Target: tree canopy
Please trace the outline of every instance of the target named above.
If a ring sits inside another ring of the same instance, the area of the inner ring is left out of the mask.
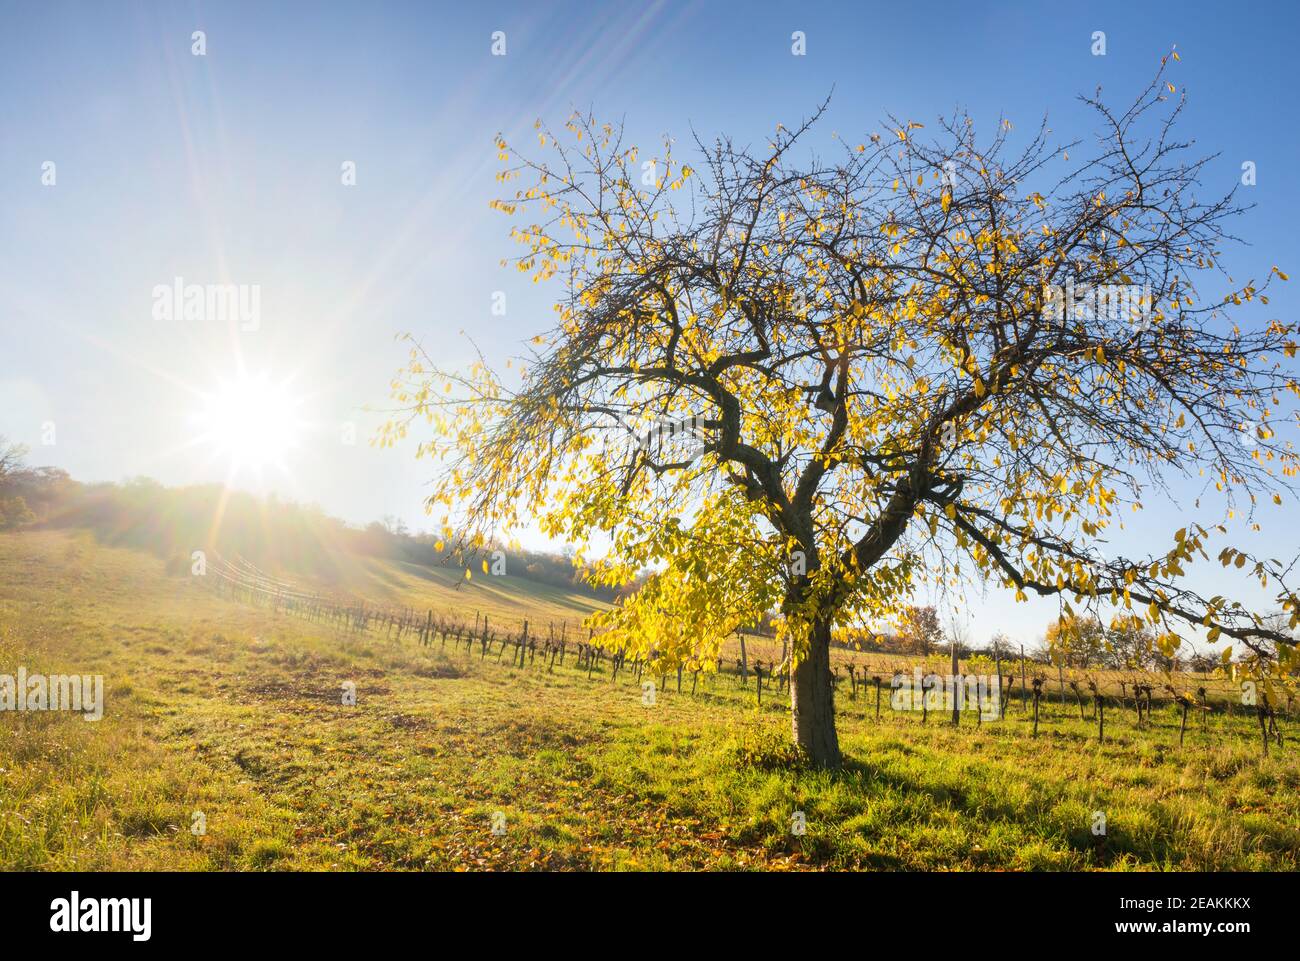
[[[676,161],[669,139],[652,159],[624,141],[622,129],[576,114],[558,134],[538,122],[539,160],[500,140],[501,182],[518,188],[493,206],[518,219],[511,233],[524,247],[513,265],[536,281],[560,280],[555,323],[508,376],[482,361],[463,371],[441,370],[416,343],[393,386],[399,409],[380,437],[387,445],[423,421],[433,428],[418,450],[439,463],[430,511],[441,511],[466,553],[535,518],[546,534],[594,552],[591,576],[618,584],[651,567],[645,586],[601,618],[605,641],[672,663],[711,655],[735,629],[774,609],[793,653],[792,711],[795,738],[817,763],[838,764],[827,647],[833,632],[900,616],[919,582],[992,581],[1020,598],[1060,595],[1065,614],[1110,603],[1157,626],[1163,645],[1176,645],[1178,622],[1261,646],[1277,633],[1244,606],[1189,590],[1179,579],[1223,525],[1189,523],[1151,558],[1109,558],[1099,550],[1108,529],[1176,474],[1204,478],[1246,515],[1292,491],[1297,455],[1273,427],[1294,394],[1295,323],[1238,323],[1237,315],[1287,275],[1274,266],[1262,278],[1236,283],[1219,264],[1232,220],[1243,208],[1233,195],[1198,195],[1205,163],[1174,130],[1183,105],[1163,65],[1147,89],[1121,112],[1090,96],[1099,129],[1095,143],[1053,144],[1045,122],[1016,150],[1010,122],[981,138],[971,117],[957,112],[932,127],[894,118],[860,144],[838,139],[828,160],[804,148],[826,105],[795,128],[779,127],[762,150],[697,138],[698,168]],[[1295,625],[1298,607],[1278,564],[1234,552],[1219,557],[1272,583]]]

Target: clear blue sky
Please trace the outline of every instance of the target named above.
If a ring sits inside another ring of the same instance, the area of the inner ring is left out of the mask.
[[[467,357],[466,330],[498,361],[550,320],[548,292],[497,265],[511,251],[507,219],[486,207],[497,191],[494,134],[523,142],[537,116],[559,124],[574,106],[626,122],[635,139],[649,145],[664,131],[688,142],[692,130],[760,143],[777,122],[797,122],[834,88],[831,110],[811,143],[869,134],[887,112],[926,122],[961,105],[990,128],[1002,114],[1028,132],[1046,111],[1062,139],[1090,135],[1095,126],[1074,98],[1099,86],[1118,103],[1137,93],[1175,42],[1182,57],[1172,78],[1189,96],[1183,127],[1205,153],[1223,153],[1207,170],[1207,193],[1230,189],[1246,159],[1257,163],[1258,184],[1245,195],[1259,206],[1237,225],[1253,247],[1232,252],[1228,263],[1261,277],[1274,262],[1300,276],[1294,39],[1300,19],[1295,4],[775,3],[51,3],[2,2],[0,14],[0,432],[32,445],[37,463],[58,465],[83,480],[115,480],[144,473],[171,484],[226,478],[229,464],[189,445],[202,396],[243,368],[290,384],[308,426],[280,469],[240,472],[234,483],[313,502],[356,523],[394,513],[419,528],[426,468],[404,452],[376,452],[364,443],[375,421],[359,408],[385,402],[387,380],[403,358],[393,334],[412,330],[450,364]],[[260,284],[262,315],[258,331],[152,317],[152,289],[180,275],[188,282]],[[972,599],[976,641],[999,627],[1029,641],[1050,609]],[[1151,510],[1131,533],[1136,545],[1164,542],[1185,517],[1173,507]],[[1294,506],[1257,542],[1280,556],[1297,550]],[[1271,313],[1293,319],[1298,301],[1284,288]],[[506,318],[489,312],[496,289],[509,295]],[[357,186],[340,185],[340,164],[357,163]],[[356,420],[359,443],[341,444],[341,422]],[[491,57],[491,33],[506,32],[507,56]],[[791,33],[806,33],[807,55],[791,56]],[[190,53],[194,30],[206,32],[207,56]],[[1091,55],[1093,31],[1106,32],[1106,56]],[[45,161],[56,163],[56,186],[40,183]],[[55,444],[41,445],[45,423],[55,424]]]

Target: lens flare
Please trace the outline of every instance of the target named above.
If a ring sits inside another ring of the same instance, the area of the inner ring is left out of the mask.
[[[245,467],[256,471],[268,466],[284,467],[285,456],[296,446],[302,425],[298,415],[300,402],[291,395],[284,384],[275,384],[265,374],[255,377],[244,375],[233,381],[221,384],[215,392],[205,396],[203,409],[196,416],[202,439],[218,455],[230,458],[232,472]]]

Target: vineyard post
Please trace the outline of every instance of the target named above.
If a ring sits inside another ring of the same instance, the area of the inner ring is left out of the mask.
[[[957,632],[954,630],[951,646],[952,722],[954,726],[960,726],[960,713],[964,687],[961,682],[959,670],[958,645]]]
[[[1002,700],[1001,695],[1001,689],[1003,677],[1001,667],[1001,643],[1000,639],[995,639],[994,644],[995,662],[999,689],[998,693],[1000,702]]]
[[[1020,648],[1021,653],[1020,660],[1020,669],[1022,685],[1021,690],[1021,699],[1022,713],[1024,713],[1026,706],[1026,682],[1024,645],[1021,643]]]

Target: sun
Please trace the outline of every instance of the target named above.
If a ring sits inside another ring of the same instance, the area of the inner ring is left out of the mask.
[[[199,439],[213,450],[216,455],[229,457],[232,474],[243,468],[259,471],[269,465],[285,469],[285,456],[297,445],[302,425],[299,419],[300,401],[289,392],[287,385],[274,383],[268,375],[252,376],[242,373],[238,378],[220,385],[213,393],[204,395],[204,405],[195,418],[201,433]]]

